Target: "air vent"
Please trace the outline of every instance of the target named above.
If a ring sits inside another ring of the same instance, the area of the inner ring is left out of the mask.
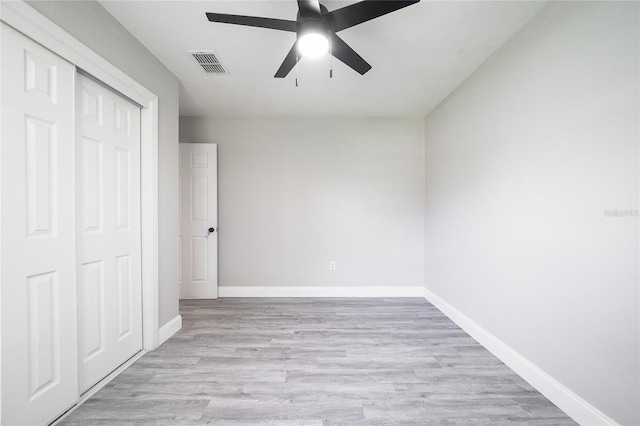
[[[189,53],[193,57],[198,64],[205,72],[209,74],[226,75],[230,74],[228,70],[224,66],[213,51],[190,51],[186,53]]]

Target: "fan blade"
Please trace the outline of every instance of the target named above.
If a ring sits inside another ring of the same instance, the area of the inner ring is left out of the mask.
[[[372,67],[349,46],[340,38],[335,34],[331,34],[331,51],[332,55],[362,75],[369,71]]]
[[[300,17],[307,18],[321,18],[321,12],[319,0],[298,0],[297,2],[299,7]]]
[[[297,25],[296,21],[292,21],[279,19],[245,16],[213,13],[205,13],[209,21],[215,22],[258,27],[293,32],[297,32]]]
[[[337,32],[384,15],[419,2],[421,0],[411,0],[407,1],[395,0],[366,0],[329,12],[326,16],[333,21],[333,31]]]
[[[286,77],[291,70],[296,64],[298,60],[297,49],[297,41],[296,41],[284,60],[280,67],[274,76],[276,78],[282,78]]]

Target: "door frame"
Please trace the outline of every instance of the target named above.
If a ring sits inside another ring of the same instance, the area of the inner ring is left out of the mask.
[[[159,340],[158,295],[158,173],[158,97],[75,38],[22,0],[0,3],[0,20],[37,42],[80,69],[96,78],[117,91],[141,105],[141,230],[142,310],[143,350],[152,350],[158,347]]]

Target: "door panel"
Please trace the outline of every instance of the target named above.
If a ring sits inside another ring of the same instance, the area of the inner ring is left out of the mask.
[[[104,285],[103,262],[97,261],[82,265],[82,271],[80,275],[82,286],[78,287],[79,315],[83,320],[79,325],[80,359],[82,363],[101,353],[104,352],[105,346],[104,342],[105,338],[104,303]]]
[[[180,295],[181,299],[204,299],[217,297],[218,277],[217,254],[218,250],[217,209],[217,144],[180,144],[180,170],[179,193],[181,233],[178,238],[180,271],[179,272]],[[214,228],[214,232],[209,233],[208,228]]]
[[[208,176],[190,176],[191,196],[191,221],[206,221],[209,219],[208,208]]]
[[[47,424],[77,401],[77,369],[76,289],[74,188],[73,180],[74,134],[74,66],[2,23],[0,31],[2,110],[0,177],[2,199],[1,258],[2,382],[2,422],[8,425]]]
[[[208,280],[208,237],[193,236],[192,239],[192,262],[191,275],[192,283],[206,283]]]
[[[81,137],[82,164],[81,168],[82,188],[81,195],[82,199],[80,216],[84,221],[83,232],[100,232],[102,229],[102,217],[103,209],[102,205],[103,195],[103,172],[102,170],[103,158],[102,152],[103,148],[101,141],[85,137]]]
[[[129,230],[131,211],[130,207],[131,189],[131,181],[130,177],[131,169],[131,153],[120,148],[115,148],[115,164],[116,170],[115,174],[116,184],[116,230]]]
[[[140,108],[86,76],[79,75],[77,80],[78,124],[77,166],[82,180],[78,182],[78,216],[84,219],[78,228],[78,257],[79,271],[78,294],[80,306],[78,321],[80,330],[80,358],[79,373],[80,393],[87,390],[142,349],[140,218]]]
[[[29,316],[28,320],[29,350],[28,358],[29,362],[30,393],[32,398],[44,393],[50,388],[55,386],[60,380],[60,355],[58,346],[60,341],[60,330],[57,324],[60,313],[57,301],[58,285],[58,271],[51,272],[27,277],[28,308]]]
[[[134,329],[132,322],[132,312],[133,306],[131,305],[133,288],[132,284],[131,269],[131,255],[124,255],[116,258],[116,281],[117,297],[116,301],[117,305],[117,340],[119,341],[127,337]]]

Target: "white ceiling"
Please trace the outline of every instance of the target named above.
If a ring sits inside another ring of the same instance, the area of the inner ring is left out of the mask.
[[[470,75],[475,69],[516,32],[544,5],[544,1],[424,1],[338,33],[342,39],[372,65],[372,70],[361,76],[337,60],[333,60],[333,78],[329,80],[329,58],[314,60],[303,58],[298,67],[299,86],[295,87],[296,68],[284,79],[272,78],[296,39],[294,33],[259,28],[207,22],[205,11],[295,20],[297,11],[296,0],[226,1],[104,1],[100,3],[174,73],[180,80],[180,115],[205,116],[424,116]],[[205,74],[186,51],[213,49],[231,74],[227,76]],[[355,2],[351,1],[323,1],[330,11]]]

